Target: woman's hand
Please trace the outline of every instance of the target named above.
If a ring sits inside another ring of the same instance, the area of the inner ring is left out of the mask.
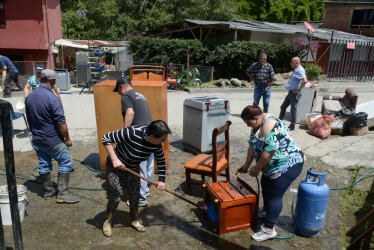
[[[113,167],[117,169],[125,170],[126,168],[126,166],[121,162],[123,161],[120,161],[117,157],[117,159],[113,161]]]
[[[164,182],[157,182],[156,185],[157,183],[156,188],[159,189],[164,190],[166,186]]]
[[[249,166],[244,165],[238,169],[235,174],[236,176],[238,173],[242,174],[243,173],[247,173],[248,171]]]
[[[258,168],[255,166],[251,168],[249,172],[249,175],[253,177],[257,177],[259,174],[261,169]]]

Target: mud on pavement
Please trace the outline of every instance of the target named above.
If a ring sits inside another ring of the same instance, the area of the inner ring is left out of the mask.
[[[218,236],[212,232],[212,226],[206,214],[197,208],[165,192],[151,188],[151,194],[148,207],[140,208],[140,217],[146,227],[146,233],[137,232],[130,227],[129,210],[125,202],[121,202],[118,210],[114,215],[114,223],[113,236],[109,238],[102,235],[101,231],[107,199],[105,191],[95,191],[71,189],[72,193],[81,199],[80,203],[67,205],[57,204],[54,199],[44,201],[41,185],[30,181],[17,179],[17,184],[24,184],[28,189],[27,196],[30,204],[26,206],[26,215],[22,225],[23,240],[25,249],[177,249],[293,249],[342,249],[342,234],[339,228],[339,191],[331,191],[324,229],[317,238],[307,238],[296,236],[288,240],[280,240],[276,239],[263,242],[255,242],[250,237],[253,231],[249,229],[225,234]],[[170,163],[166,183],[168,188],[182,194],[187,198],[202,205],[202,187],[193,186],[193,196],[185,195],[185,180],[184,163],[192,157],[192,153],[184,152],[182,144],[182,131],[180,126],[173,126],[170,138]],[[332,167],[321,162],[318,157],[308,157],[303,172],[290,188],[296,188],[300,182],[306,175],[306,168],[313,166],[313,171],[318,172],[328,171],[327,182],[330,187],[346,186],[349,179],[349,172],[343,168],[336,172]],[[102,189],[105,184],[102,173],[89,171],[85,166],[76,161],[74,165],[76,170],[71,174],[70,186],[83,188]],[[99,161],[97,140],[76,141],[71,150],[74,159],[83,161],[93,169],[99,169]],[[284,207],[276,227],[279,236],[289,236],[293,231],[291,211],[291,204],[295,193],[287,192],[284,198]],[[35,152],[15,152],[16,175],[36,180],[31,176],[30,172],[38,163]],[[233,177],[236,170],[243,164],[247,149],[246,138],[235,138],[235,143],[231,143],[231,173]],[[6,246],[14,249],[12,226],[4,226]],[[240,177],[246,181],[257,191],[257,181],[246,174]],[[0,182],[6,184],[5,176],[1,175]],[[53,174],[57,176],[57,167],[55,161]],[[0,165],[0,172],[4,172],[4,165]],[[3,154],[0,161],[4,162]],[[37,175],[37,170],[33,172]]]

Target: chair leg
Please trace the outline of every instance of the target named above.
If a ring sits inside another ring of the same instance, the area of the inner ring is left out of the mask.
[[[190,174],[189,170],[186,169],[186,182],[187,190],[187,194],[190,195],[192,194],[191,189],[191,172]]]
[[[212,176],[212,181],[215,182],[217,182],[217,176],[215,175]]]
[[[226,170],[226,178],[228,182],[230,179],[230,172],[228,167]]]
[[[25,115],[23,115],[23,119],[24,119],[27,130],[28,133],[30,131],[27,120],[26,119]]]

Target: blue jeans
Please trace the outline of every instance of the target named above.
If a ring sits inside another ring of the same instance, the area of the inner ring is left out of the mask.
[[[290,104],[291,106],[291,122],[290,127],[294,127],[296,123],[296,119],[297,109],[298,102],[301,96],[301,92],[294,94],[290,91],[289,90],[288,94],[285,99],[281,106],[281,109],[279,117],[280,120],[283,120],[286,110],[287,109]]]
[[[56,160],[59,166],[58,173],[70,173],[73,168],[73,159],[68,148],[65,143],[62,142],[52,147],[49,147],[32,142],[32,146],[36,151],[39,161],[39,166],[38,168],[39,174],[46,174],[51,172],[52,168],[52,159]]]
[[[271,92],[271,87],[270,87],[268,92],[265,92],[266,87],[263,87],[256,85],[254,91],[254,99],[253,103],[258,105],[260,101],[261,97],[263,97],[263,108],[265,109],[269,109],[270,100]]]
[[[140,175],[151,180],[155,179],[154,178],[154,155],[152,154],[149,158],[149,159],[140,163]],[[147,201],[147,194],[149,194],[149,186],[152,185],[152,184],[142,179],[140,179],[140,192],[139,203],[146,203]]]
[[[261,185],[264,204],[264,209],[266,212],[266,216],[265,220],[264,227],[271,229],[274,227],[281,212],[283,205],[283,196],[293,181],[299,176],[302,171],[304,163],[298,163],[289,168],[288,168],[287,172],[282,175],[278,178],[272,180],[262,175],[261,181]]]

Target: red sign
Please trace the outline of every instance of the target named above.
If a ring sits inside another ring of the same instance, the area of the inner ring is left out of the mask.
[[[347,49],[355,49],[355,42],[347,42]]]
[[[307,28],[313,32],[315,32],[315,30],[312,25],[305,21],[304,24]]]

